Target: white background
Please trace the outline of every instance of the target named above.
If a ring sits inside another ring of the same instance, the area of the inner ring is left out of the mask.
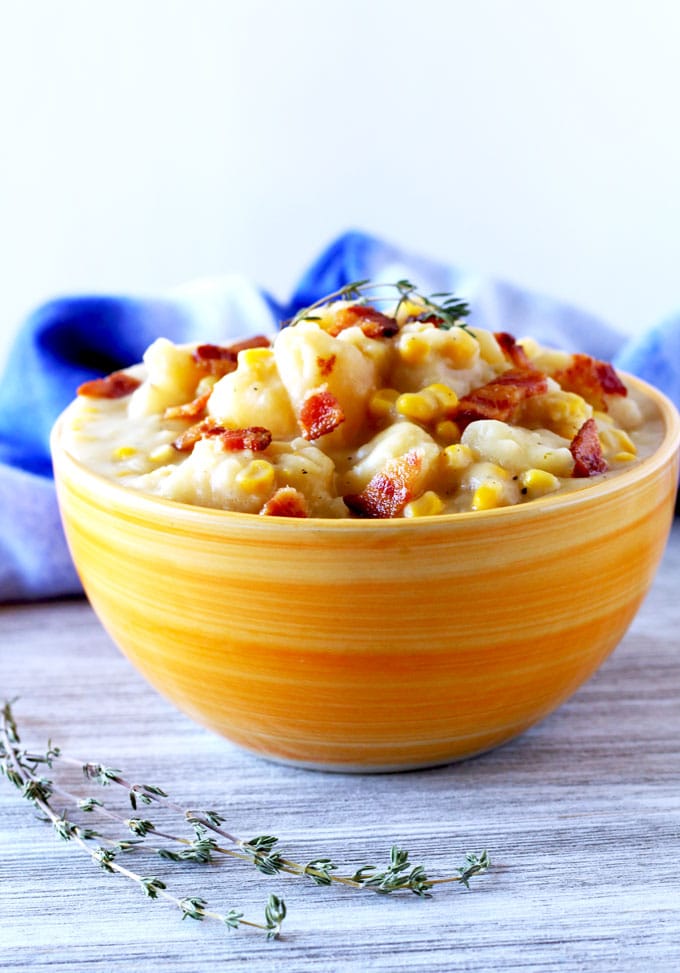
[[[198,276],[239,270],[283,298],[312,257],[334,236],[348,227],[365,229],[418,252],[510,280],[579,304],[628,332],[651,324],[680,307],[680,2],[661,0],[292,0],[0,0],[0,357],[24,314],[48,297],[72,292],[154,292]]]

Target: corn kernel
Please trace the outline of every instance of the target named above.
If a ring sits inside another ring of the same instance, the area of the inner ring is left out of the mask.
[[[268,491],[273,488],[275,480],[275,470],[271,463],[265,460],[259,459],[254,459],[238,472],[235,478],[235,482],[243,492],[252,492],[260,494]]]
[[[435,428],[435,433],[439,440],[448,444],[453,444],[458,443],[461,434],[458,425],[452,420],[447,419],[439,421]]]
[[[635,445],[628,434],[623,430],[612,426],[598,427],[598,432],[603,451],[607,457],[620,452],[630,453],[635,457],[637,451]]]
[[[540,469],[532,468],[522,472],[519,476],[519,482],[522,494],[528,498],[533,499],[554,491],[558,489],[560,485],[560,481],[557,477],[550,473]]]
[[[409,419],[421,422],[428,422],[436,417],[439,409],[439,405],[435,395],[430,392],[424,388],[420,393],[404,393],[400,395],[396,401],[396,406],[397,412]]]
[[[457,328],[448,332],[449,339],[443,346],[441,350],[446,359],[456,368],[465,368],[471,365],[479,353],[479,343],[475,337],[462,328]]]
[[[426,387],[423,391],[430,393],[434,396],[438,403],[442,414],[446,415],[454,411],[459,402],[458,397],[454,390],[442,383],[435,383]]]
[[[458,398],[454,390],[442,383],[434,383],[414,393],[409,392],[400,394],[395,403],[397,412],[410,419],[420,422],[432,422],[453,412],[458,403]]]
[[[629,435],[624,430],[618,429],[616,438],[617,438],[622,449],[622,450],[631,454],[636,455],[637,451],[636,447]]]
[[[178,455],[177,454],[171,445],[166,443],[159,446],[150,452],[149,458],[152,462],[163,463],[169,462]]]
[[[134,447],[128,446],[122,446],[115,449],[112,455],[114,460],[123,460],[128,459],[137,454],[138,450]]]
[[[504,505],[504,491],[502,483],[491,481],[481,484],[474,492],[471,507],[472,511],[477,511],[491,509]]]
[[[385,419],[390,417],[395,403],[399,397],[399,392],[391,388],[383,388],[376,391],[372,396],[369,402],[368,409],[370,416],[375,419]]]
[[[435,515],[441,513],[444,508],[444,503],[435,491],[427,491],[420,496],[407,504],[403,510],[403,516],[411,518]]]
[[[241,350],[238,357],[238,364],[250,370],[257,371],[268,368],[274,357],[274,353],[270,348],[262,347]]]
[[[422,314],[425,309],[424,303],[409,299],[402,300],[398,307],[397,319],[400,325],[402,325],[407,321],[409,317],[417,317]]]
[[[428,356],[431,350],[431,344],[422,335],[416,334],[410,334],[404,336],[400,342],[399,349],[400,356],[405,363],[412,365],[416,365],[422,363]]]
[[[633,461],[637,458],[635,453],[630,452],[626,451],[621,451],[612,457],[614,462],[621,463],[628,463]]]
[[[458,443],[445,447],[444,454],[446,464],[449,469],[457,471],[463,470],[470,466],[474,460],[474,455],[469,446]]]

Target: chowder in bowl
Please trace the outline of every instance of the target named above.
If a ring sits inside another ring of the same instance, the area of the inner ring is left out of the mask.
[[[86,385],[54,427],[52,449],[59,500],[69,545],[91,604],[117,644],[153,685],[191,717],[257,754],[307,767],[354,771],[383,771],[430,765],[468,757],[513,738],[559,705],[600,665],[624,634],[653,578],[667,538],[677,484],[680,422],[672,405],[656,390],[591,358],[550,351],[531,341],[466,327],[453,301],[426,301],[404,287],[395,306],[385,313],[358,292],[304,311],[273,339],[259,337],[227,346],[155,344],[140,365]]]

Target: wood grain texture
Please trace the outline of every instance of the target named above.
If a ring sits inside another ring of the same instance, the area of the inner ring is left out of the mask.
[[[70,973],[75,971],[193,973],[217,969],[260,971],[512,971],[676,971],[680,966],[680,528],[677,522],[659,576],[631,630],[601,670],[562,708],[518,740],[482,758],[433,770],[380,776],[328,775],[274,765],[243,753],[182,716],[150,689],[108,640],[85,602],[71,601],[3,608],[0,612],[0,695],[20,698],[14,707],[27,745],[43,746],[49,736],[73,755],[122,767],[130,778],[160,784],[181,802],[224,809],[231,829],[246,837],[265,832],[277,834],[291,856],[306,860],[328,854],[351,868],[385,859],[393,842],[400,843],[435,876],[446,874],[468,850],[489,849],[495,867],[470,890],[443,886],[427,901],[317,888],[286,877],[266,878],[238,863],[182,870],[182,894],[202,892],[217,909],[237,906],[257,917],[269,892],[283,894],[290,910],[281,941],[270,943],[246,931],[230,933],[217,925],[182,922],[169,905],[147,901],[123,879],[102,873],[68,844],[58,841],[5,780],[0,780],[0,969],[7,973],[29,970]],[[377,685],[367,688],[367,702],[381,694]],[[179,875],[161,862],[157,874]]]

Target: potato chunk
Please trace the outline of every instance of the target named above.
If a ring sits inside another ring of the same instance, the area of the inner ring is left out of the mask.
[[[221,378],[214,387],[208,403],[208,413],[224,423],[240,428],[255,424],[268,428],[274,438],[284,438],[295,434],[297,430],[295,415],[287,392],[281,380],[273,351],[265,347],[239,352],[237,369]]]
[[[335,431],[322,438],[329,444],[336,446],[355,443],[365,428],[369,400],[378,385],[378,366],[351,341],[331,336],[310,321],[304,321],[294,327],[286,329],[278,335],[275,345],[275,355],[279,373],[295,412],[299,416],[310,393],[317,391],[327,392],[337,400],[344,416],[344,420]]]
[[[346,494],[360,493],[374,476],[389,466],[391,462],[415,450],[422,459],[419,476],[419,485],[420,491],[428,489],[437,472],[442,451],[432,438],[422,427],[404,420],[386,428],[358,449],[353,464],[341,479],[339,493]]]
[[[497,420],[479,420],[469,425],[464,432],[460,442],[468,446],[479,459],[495,464],[514,473],[531,468],[540,469],[558,476],[567,477],[571,475],[574,463],[569,447],[568,441],[547,430],[531,430],[513,426]]]
[[[405,325],[395,340],[398,355],[391,381],[394,386],[405,391],[416,391],[432,384],[443,384],[453,389],[460,398],[472,389],[483,385],[497,375],[494,369],[481,355],[479,341],[462,327],[442,330],[422,322],[414,322]]]
[[[146,381],[132,393],[129,405],[129,416],[134,419],[162,412],[168,407],[183,404],[193,399],[201,374],[191,354],[191,350],[174,344],[166,338],[159,338],[150,345],[143,358],[146,369]]]

